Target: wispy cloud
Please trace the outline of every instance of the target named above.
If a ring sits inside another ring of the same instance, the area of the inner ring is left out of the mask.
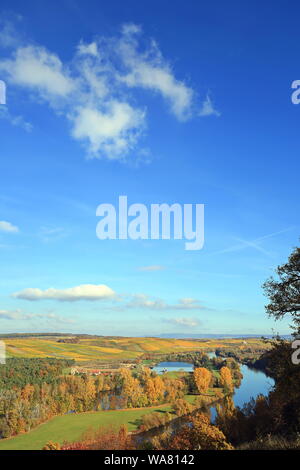
[[[0,319],[9,320],[15,320],[24,319],[24,315],[20,312],[22,311],[18,309],[19,310],[0,310]]]
[[[26,313],[19,309],[15,310],[0,310],[0,320],[18,321],[27,320],[44,320],[48,322],[53,322],[53,321],[57,324],[65,323],[68,324],[76,322],[73,318],[68,318],[58,315],[54,313],[41,314],[31,313]]]
[[[143,266],[138,268],[139,271],[150,272],[156,271],[160,271],[165,269],[165,266],[159,265],[151,265],[147,266]]]
[[[19,115],[14,115],[10,112],[9,111],[7,107],[2,105],[0,108],[0,119],[3,119],[7,121],[12,125],[21,128],[27,132],[31,132],[33,129],[33,125],[29,122],[25,120],[23,116]]]
[[[6,221],[0,221],[0,232],[16,233],[19,232],[19,228],[11,223]]]
[[[0,18],[0,47],[6,48],[17,47],[20,42],[20,37],[17,29],[14,25],[22,21],[22,17],[20,15],[12,14],[7,18],[3,18],[5,17]]]
[[[211,99],[209,95],[207,93],[206,99],[203,101],[202,106],[199,112],[199,116],[204,117],[213,115],[218,117],[222,114],[217,110],[216,110]]]
[[[183,82],[175,78],[174,74],[170,66],[163,57],[156,41],[152,40],[148,49],[140,53],[138,39],[141,34],[141,28],[133,24],[128,24],[123,26],[122,31],[122,38],[118,45],[118,51],[123,63],[128,71],[125,75],[120,75],[120,80],[130,87],[139,87],[151,90],[161,95],[168,103],[173,114],[180,120],[185,120],[191,117],[192,108],[194,97],[194,91]]]
[[[265,249],[261,244],[265,240],[287,232],[293,229],[292,227],[286,229],[268,234],[250,241],[237,237],[233,237],[238,243],[227,248],[217,251],[211,254],[221,254],[234,252],[243,250],[249,248],[259,252],[267,256],[273,257],[272,253]]]
[[[200,320],[196,318],[192,318],[182,317],[183,318],[178,318],[164,319],[163,321],[167,322],[180,327],[189,328],[193,328],[200,325],[201,324]]]
[[[130,301],[126,304],[126,308],[138,308],[154,310],[201,310],[206,308],[196,299],[190,298],[183,298],[178,300],[177,303],[172,304],[167,302],[162,299],[149,296],[145,294],[135,294]]]
[[[68,236],[68,235],[65,229],[61,227],[47,227],[43,226],[45,227],[41,227],[38,234],[42,241],[46,242],[46,243],[50,242],[54,242],[62,239]]]
[[[0,60],[0,72],[9,83],[28,91],[31,98],[47,103],[59,116],[64,116],[69,123],[71,137],[84,145],[90,157],[105,157],[111,159],[123,159],[134,149],[142,157],[144,149],[140,142],[147,127],[146,120],[146,109],[143,103],[137,104],[137,98],[132,94],[135,89],[140,88],[157,94],[166,102],[171,113],[176,119],[183,121],[198,115],[205,116],[218,113],[214,108],[208,95],[202,106],[200,113],[197,112],[196,93],[184,80],[178,78],[170,64],[164,57],[155,40],[146,40],[140,27],[134,24],[124,24],[119,34],[114,37],[97,37],[91,43],[81,41],[77,46],[75,56],[67,63],[62,61],[57,54],[48,50],[42,46],[12,35],[13,28],[7,24],[6,29],[0,38],[0,45],[11,51]],[[12,123],[21,125],[29,131],[30,125],[20,117],[12,118]],[[146,160],[150,160],[148,150]]]

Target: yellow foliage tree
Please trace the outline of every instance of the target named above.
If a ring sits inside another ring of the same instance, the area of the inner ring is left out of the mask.
[[[120,374],[123,380],[122,392],[127,398],[127,406],[132,407],[143,405],[146,403],[142,400],[143,396],[142,389],[140,385],[139,380],[133,377],[131,371],[128,369],[124,368],[120,370]]]
[[[60,444],[56,442],[48,441],[45,445],[42,450],[59,450],[61,449]]]
[[[160,376],[156,376],[155,378],[149,378],[146,380],[145,387],[145,391],[147,396],[150,403],[150,404],[159,402],[163,399],[165,390],[165,386],[163,381]]]
[[[225,367],[222,367],[220,371],[221,381],[222,386],[226,388],[230,391],[233,391],[233,383],[231,371],[228,367],[224,366]]]
[[[194,371],[194,377],[195,383],[200,394],[202,393],[206,393],[208,390],[212,377],[212,373],[208,370],[205,368],[196,368]]]

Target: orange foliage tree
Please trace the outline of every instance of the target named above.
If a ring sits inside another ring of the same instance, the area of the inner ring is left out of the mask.
[[[91,429],[82,435],[81,439],[77,442],[69,443],[65,441],[61,448],[63,450],[126,450],[135,449],[131,438],[128,434],[126,426],[121,426],[118,430],[112,427],[100,428],[97,430]]]
[[[222,431],[218,427],[211,425],[208,417],[202,413],[198,413],[195,417],[191,418],[189,425],[185,425],[181,430],[173,435],[167,444],[167,447],[162,447],[172,450],[230,450],[234,448],[227,442]]]

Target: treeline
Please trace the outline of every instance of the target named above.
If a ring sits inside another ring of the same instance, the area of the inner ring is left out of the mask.
[[[71,337],[73,338],[68,338],[58,339],[57,342],[60,343],[79,344],[78,343],[80,342],[80,338],[78,337]]]
[[[57,337],[68,336],[72,336],[72,334],[60,333],[9,333],[7,334],[2,334],[1,333],[0,338],[29,338],[34,337],[32,338],[45,337]]]
[[[221,358],[232,358],[239,362],[248,366],[262,370],[265,372],[268,372],[267,364],[268,350],[265,348],[258,348],[246,347],[242,349],[233,347],[231,348],[220,348],[216,349],[216,355]]]
[[[209,357],[208,354],[202,351],[193,352],[173,353],[161,355],[148,355],[148,359],[153,361],[156,356],[156,362],[168,361],[173,362],[184,362],[193,364],[195,368],[202,367],[212,370],[212,369],[219,370],[224,366],[226,366],[235,371],[240,372],[239,364],[237,362],[237,355],[231,354],[226,354],[226,349],[223,350],[219,349],[217,357]],[[240,376],[237,372],[235,379],[241,378],[241,374]]]
[[[121,386],[121,394],[126,398],[126,407],[131,408],[150,406],[153,405],[173,402],[178,399],[183,397],[189,386],[183,378],[173,379],[166,375],[161,376],[147,367],[141,367],[136,370],[132,371],[126,368],[120,370]]]
[[[7,438],[30,430],[39,424],[49,419],[54,416],[71,412],[81,412],[97,410],[101,409],[101,392],[106,391],[113,390],[120,387],[120,377],[116,375],[92,377],[83,375],[83,376],[60,375],[53,377],[44,376],[42,382],[33,375],[33,380],[25,385],[14,385],[10,387],[1,387],[0,392],[0,438]],[[20,383],[24,383],[24,379],[20,378]]]
[[[28,384],[32,385],[46,383],[50,384],[56,382],[59,376],[62,375],[64,369],[70,367],[74,364],[74,360],[69,360],[49,358],[7,358],[6,363],[0,366],[0,390],[9,389],[16,387],[21,388]]]

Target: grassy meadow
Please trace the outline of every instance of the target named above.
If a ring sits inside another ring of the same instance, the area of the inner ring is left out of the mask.
[[[40,450],[49,441],[58,442],[61,444],[67,439],[69,442],[78,440],[83,433],[91,428],[97,429],[98,427],[126,425],[129,431],[134,431],[139,426],[141,417],[148,413],[158,411],[162,412],[171,411],[170,405],[161,405],[152,407],[128,410],[113,410],[64,415],[55,417],[47,422],[40,425],[28,433],[22,434],[12,438],[0,440],[0,450]]]

